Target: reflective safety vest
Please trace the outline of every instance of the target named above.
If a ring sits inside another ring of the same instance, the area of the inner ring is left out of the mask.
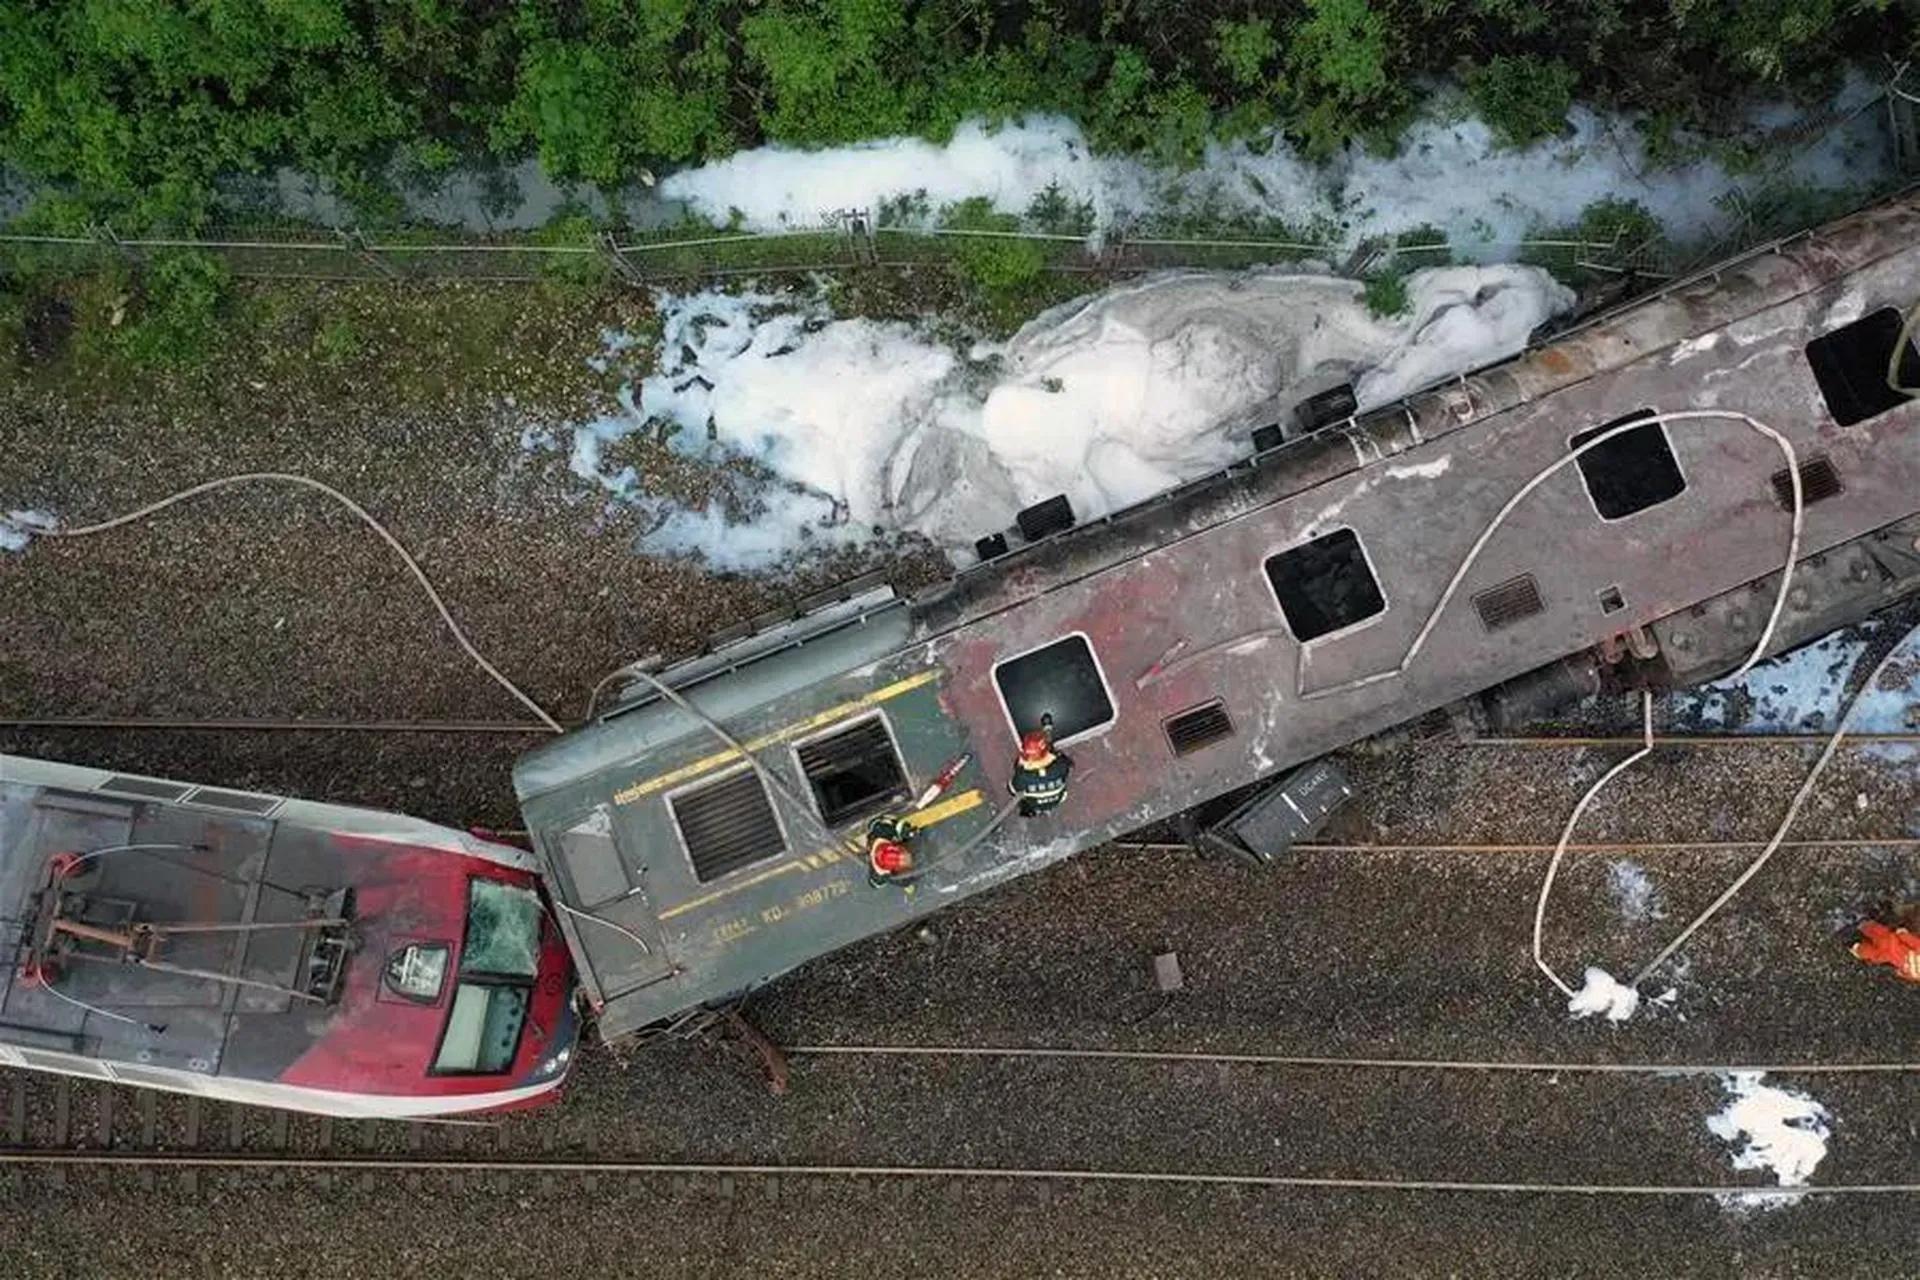
[[[1048,811],[1058,806],[1066,796],[1072,761],[1067,757],[1052,753],[1043,764],[1021,760],[1017,761],[1009,786],[1010,793],[1022,800],[1022,812],[1035,813]]]

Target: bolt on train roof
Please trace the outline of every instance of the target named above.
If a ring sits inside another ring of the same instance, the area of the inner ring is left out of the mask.
[[[219,1079],[227,1095],[287,1106],[301,1103],[249,1086],[275,1082],[335,1093],[403,1091],[425,1069],[400,1070],[410,1049],[424,1062],[433,1046],[397,1043],[392,1029],[370,1026],[367,975],[348,966],[378,967],[416,930],[459,937],[465,893],[428,891],[427,873],[458,875],[462,866],[507,866],[526,879],[535,864],[521,851],[478,841],[460,832],[398,814],[176,782],[0,754],[0,1063],[113,1077],[134,1084],[181,1088],[183,1073]],[[401,1086],[381,1077],[390,1059]]]
[[[570,906],[565,929],[607,1037],[750,987],[805,960],[1598,644],[1740,591],[1780,569],[1789,540],[1791,483],[1776,445],[1736,420],[1678,421],[1624,430],[1546,479],[1510,512],[1440,612],[1434,608],[1475,542],[1524,484],[1590,437],[1652,413],[1711,408],[1749,413],[1784,434],[1796,452],[1807,501],[1802,555],[1817,560],[1920,513],[1920,408],[1887,390],[1883,374],[1903,317],[1920,299],[1920,194],[1912,192],[1688,279],[1500,363],[1258,454],[1214,476],[969,570],[909,601],[870,586],[767,629],[733,638],[659,676],[744,744],[807,809],[798,813],[706,725],[637,685],[594,721],[521,757],[515,787],[554,892]],[[985,830],[1003,805],[1018,735],[1048,711],[1077,766],[1066,803],[1053,814]],[[902,811],[949,760],[973,753],[953,789],[916,817],[924,876],[911,890],[869,884],[857,844],[871,814]],[[1726,609],[1751,646],[1767,613]],[[1432,614],[1418,659],[1393,674]],[[1774,647],[1806,636],[1790,617]]]

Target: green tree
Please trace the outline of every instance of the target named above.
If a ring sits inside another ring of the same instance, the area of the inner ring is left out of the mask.
[[[830,143],[913,131],[916,78],[891,65],[908,31],[902,0],[771,0],[740,23],[741,42],[749,63],[765,77],[756,114],[771,136],[800,143]]]
[[[1307,14],[1289,32],[1287,59],[1294,99],[1292,124],[1311,154],[1327,155],[1399,106],[1404,94],[1389,68],[1389,30],[1386,18],[1366,0],[1307,0]]]
[[[1243,89],[1259,85],[1267,73],[1267,68],[1278,49],[1270,21],[1263,17],[1251,17],[1241,20],[1215,19],[1212,42],[1217,61],[1235,87]]]

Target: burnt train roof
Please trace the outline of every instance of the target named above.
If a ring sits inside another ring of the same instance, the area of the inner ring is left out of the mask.
[[[374,849],[449,848],[478,853],[460,833],[401,815],[0,755],[0,939],[7,960],[0,972],[0,1044],[254,1080],[272,1080],[322,1035],[329,1010],[269,989],[299,984],[306,955],[304,930],[170,936],[163,957],[168,963],[229,975],[231,983],[126,965],[74,964],[48,986],[23,974],[39,897],[49,882],[49,860],[62,853],[102,853],[86,862],[85,894],[98,902],[122,904],[130,921],[233,926],[310,919],[317,901],[354,884],[338,842],[359,841]],[[483,856],[495,861],[518,852],[488,846]]]
[[[934,856],[983,829],[1004,793],[1017,731],[1000,685],[1010,660],[1071,636],[1083,637],[1112,716],[1071,746],[1079,766],[1068,806],[1055,816],[1005,827],[928,875],[914,895],[868,889],[862,868],[784,820],[784,854],[706,881],[685,874],[689,853],[655,801],[739,768],[738,758],[677,708],[642,697],[521,758],[514,780],[561,896],[651,939],[645,954],[614,930],[568,931],[610,1034],[744,986],[827,949],[924,911],[1754,581],[1780,566],[1789,528],[1772,483],[1782,458],[1765,439],[1733,422],[1678,422],[1659,429],[1666,456],[1626,461],[1668,488],[1639,508],[1569,466],[1511,512],[1405,674],[1325,698],[1311,691],[1396,668],[1474,540],[1521,485],[1567,452],[1572,436],[1640,412],[1714,408],[1754,414],[1844,479],[1844,498],[1807,507],[1803,555],[1813,556],[1920,512],[1920,410],[1910,403],[1845,426],[1836,421],[1807,360],[1807,343],[1885,307],[1911,308],[1920,289],[1920,194],[1908,193],[1819,230],[1735,260],[1501,363],[1305,438],[1148,503],[967,572],[909,602],[870,592],[790,625],[775,643],[665,676],[740,735],[803,796],[808,784],[791,744],[847,718],[884,713],[911,782],[921,784],[952,753],[977,753],[961,793],[943,804]],[[1269,561],[1310,544],[1365,568],[1377,597],[1362,616],[1302,643]],[[1173,754],[1166,720],[1216,703],[1231,729],[1200,751]],[[583,876],[621,896],[579,892]]]

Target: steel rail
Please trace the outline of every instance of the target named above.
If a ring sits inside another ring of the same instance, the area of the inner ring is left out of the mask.
[[[1300,842],[1290,847],[1294,850],[1317,853],[1552,853],[1554,842],[1464,843],[1369,843]],[[1603,841],[1567,844],[1567,852],[1617,852],[1640,853],[1673,852],[1732,852],[1762,848],[1768,842],[1761,840],[1729,841],[1653,841]],[[1783,841],[1780,847],[1821,850],[1906,849],[1920,847],[1920,837],[1902,836],[1879,838],[1834,838]],[[1104,846],[1134,852],[1192,852],[1189,845],[1177,842],[1114,840]]]
[[[330,732],[484,734],[550,736],[552,731],[533,721],[371,721],[227,718],[223,719],[181,719],[129,717],[48,717],[0,718],[0,730],[117,730],[255,732]]]
[[[1643,739],[1637,735],[1543,735],[1484,736],[1459,740],[1460,745],[1474,747],[1546,749],[1561,748],[1639,746]],[[1823,744],[1831,737],[1831,733],[1795,733],[1743,733],[1683,735],[1663,734],[1656,735],[1656,746],[1726,746],[1770,743],[1784,745]],[[1920,733],[1850,733],[1841,745],[1868,746],[1879,744],[1920,744]]]
[[[782,1051],[790,1056],[996,1058],[1065,1059],[1376,1070],[1683,1076],[1726,1075],[1749,1072],[1807,1075],[1920,1074],[1920,1062],[1675,1064],[1628,1062],[1622,1063],[1354,1057],[1217,1052],[1108,1049],[1040,1046],[871,1045],[781,1045]]]
[[[1920,1194],[1920,1182],[1775,1186],[1746,1184],[1594,1183],[1467,1180],[1048,1167],[789,1164],[538,1159],[519,1160],[460,1157],[323,1156],[284,1154],[169,1153],[5,1150],[0,1150],[0,1165],[340,1172],[554,1174],[722,1177],[809,1177],[1196,1185],[1321,1190],[1660,1197],[1743,1197],[1793,1199],[1803,1196],[1879,1196]]]

